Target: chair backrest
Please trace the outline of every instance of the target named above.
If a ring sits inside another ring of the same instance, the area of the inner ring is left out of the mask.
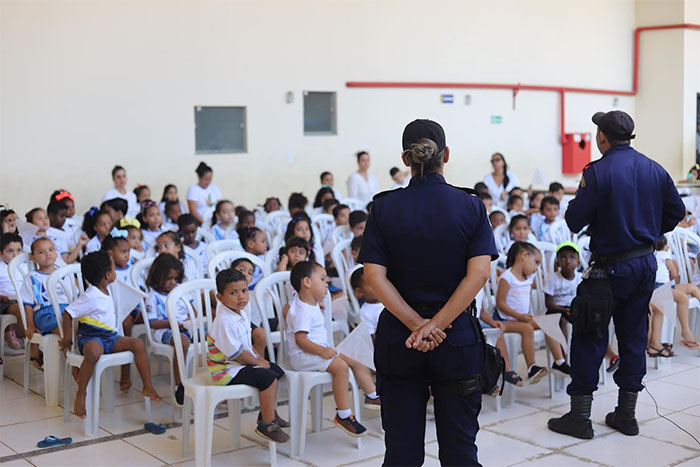
[[[565,221],[561,219],[555,221],[552,223],[549,231],[549,235],[552,241],[556,246],[564,242],[572,240],[572,235]]]
[[[275,272],[263,278],[257,283],[253,292],[257,310],[260,314],[262,322],[262,326],[266,334],[268,351],[271,361],[276,361],[271,334],[272,331],[269,326],[268,317],[275,316],[280,322],[282,317],[282,310],[285,305],[292,301],[292,297],[288,292],[291,287],[290,280],[290,272],[285,271],[281,272]]]
[[[35,268],[30,253],[21,253],[12,259],[8,266],[8,274],[14,289],[19,306],[24,328],[26,329],[27,324],[24,306],[22,306],[21,289],[27,273]]]
[[[215,238],[212,233],[208,230],[198,226],[195,239],[198,241],[202,241],[207,244],[213,243],[215,240]]]
[[[185,257],[189,259],[194,262],[195,266],[195,274],[198,274],[194,277],[187,277],[187,280],[193,280],[203,278],[204,272],[204,267],[202,257],[198,254],[191,248],[183,245],[183,250]]]
[[[501,254],[507,254],[508,248],[511,241],[510,233],[508,224],[502,224],[493,229],[493,233],[497,248]]]
[[[202,215],[203,220],[202,227],[198,228],[198,234],[199,236],[199,231],[200,229],[210,231],[213,215],[215,211],[215,205],[207,208]]]
[[[350,247],[352,240],[347,238],[347,240],[343,240],[336,244],[332,252],[332,258],[340,280],[343,291],[347,293],[346,286],[346,276],[349,270],[355,265],[351,255]]]
[[[279,263],[279,249],[270,249],[265,256],[265,263],[269,271],[275,272],[277,267]]]
[[[556,257],[556,251],[557,245],[547,242],[537,242],[533,244],[540,252],[542,256],[542,263],[544,278],[545,279],[549,277],[549,275],[554,273],[554,268]]]
[[[279,225],[285,225],[292,219],[288,212],[281,210],[268,213],[265,217],[263,221],[263,225],[270,229],[271,232],[276,232]]]
[[[671,250],[679,264],[679,278],[681,283],[689,283],[693,275],[693,264],[691,260],[692,257],[689,251],[689,245],[694,245],[696,249],[700,247],[700,237],[686,228],[677,227],[671,234],[667,236]]]
[[[342,225],[337,227],[332,231],[331,236],[331,241],[333,245],[337,245],[340,242],[344,240],[351,240],[353,236],[348,226],[346,225]]]
[[[60,268],[51,273],[47,281],[47,289],[48,295],[56,316],[60,336],[63,337],[62,316],[60,309],[59,295],[61,291],[68,298],[68,303],[72,303],[80,297],[85,291],[80,264],[72,264]],[[73,320],[73,350],[77,350],[77,339],[75,338],[76,328],[75,320]],[[115,316],[115,323],[104,323],[113,326],[117,329],[117,321]]]
[[[149,258],[145,258],[138,261],[132,266],[129,272],[129,278],[132,286],[143,291],[148,292],[148,288],[146,285],[146,281],[151,265],[155,261],[155,257],[151,257]]]
[[[212,258],[218,254],[225,251],[244,251],[243,247],[238,239],[226,239],[224,240],[219,240],[212,242],[207,245],[207,250],[206,252],[207,258]]]
[[[170,292],[166,300],[166,309],[172,333],[176,336],[180,334],[180,325],[177,319],[177,313],[178,301],[182,300],[186,304],[189,315],[189,319],[192,324],[193,353],[192,357],[194,362],[193,373],[207,372],[207,354],[206,331],[211,328],[213,314],[212,309],[211,292],[216,290],[215,281],[210,279],[198,279],[200,280],[189,281],[179,285]],[[181,339],[173,339],[177,361],[181,375],[186,375],[185,355]]]
[[[353,288],[351,284],[351,279],[356,270],[363,269],[363,264],[358,264],[348,271],[345,279],[345,283],[347,294],[348,299],[350,303],[349,316],[353,322],[360,322],[360,306],[359,301],[356,296]]]
[[[339,200],[341,204],[347,205],[350,209],[350,211],[354,211],[358,210],[366,212],[366,207],[367,203],[354,198],[343,198],[345,199]]]
[[[322,213],[312,216],[312,222],[316,227],[320,234],[320,240],[323,245],[328,239],[335,227],[334,217],[330,214],[326,214]]]
[[[264,261],[259,259],[258,257],[249,253],[242,251],[226,251],[221,253],[220,253],[209,259],[208,268],[208,274],[211,279],[215,279],[218,272],[229,267],[234,261],[240,258],[245,258],[251,261],[256,266],[262,270],[264,276],[270,275],[270,271]]]

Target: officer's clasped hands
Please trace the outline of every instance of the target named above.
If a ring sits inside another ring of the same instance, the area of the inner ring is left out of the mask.
[[[411,334],[407,339],[405,344],[407,348],[425,352],[436,349],[443,341],[446,337],[445,333],[434,321],[425,319],[422,325],[414,331]]]

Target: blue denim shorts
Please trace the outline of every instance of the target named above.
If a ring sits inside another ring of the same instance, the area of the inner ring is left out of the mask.
[[[49,305],[39,309],[34,312],[34,320],[35,328],[43,335],[48,335],[59,326],[56,317],[53,306]],[[59,304],[61,316],[67,305],[67,304]]]

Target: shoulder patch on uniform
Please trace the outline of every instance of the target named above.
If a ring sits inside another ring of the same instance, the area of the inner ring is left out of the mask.
[[[583,188],[587,185],[586,184],[585,178],[582,174],[580,182],[580,187]]]

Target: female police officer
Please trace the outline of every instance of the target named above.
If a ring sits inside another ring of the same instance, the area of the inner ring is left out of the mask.
[[[443,177],[443,167],[450,157],[443,129],[438,123],[428,120],[415,120],[406,126],[403,135],[403,163],[411,168],[412,178],[408,187],[376,195],[368,220],[359,259],[365,265],[365,276],[385,307],[379,319],[375,347],[378,388],[382,401],[382,419],[386,448],[384,465],[422,465],[424,458],[424,445],[426,406],[429,395],[433,393],[440,461],[444,465],[478,465],[475,439],[478,429],[477,417],[481,407],[481,389],[478,377],[483,363],[483,350],[469,316],[465,311],[487,279],[491,260],[497,252],[484,204],[470,190],[450,186]]]

